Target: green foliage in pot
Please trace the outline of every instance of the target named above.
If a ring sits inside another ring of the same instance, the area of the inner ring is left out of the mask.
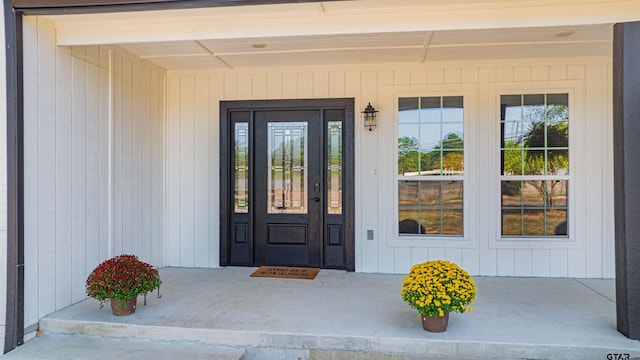
[[[158,270],[149,264],[141,261],[134,255],[123,254],[104,261],[100,264],[91,272],[86,281],[86,291],[87,295],[100,301],[101,308],[107,300],[118,300],[120,307],[124,309],[128,300],[139,295],[144,295],[152,291],[160,286],[161,282]]]

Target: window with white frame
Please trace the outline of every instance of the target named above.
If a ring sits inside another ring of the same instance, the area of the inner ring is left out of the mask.
[[[501,236],[506,237],[567,237],[569,172],[569,96],[565,93],[553,94],[517,94],[500,96],[501,112],[500,130],[501,188]]]
[[[464,129],[463,96],[433,96],[431,97],[399,97],[398,104],[397,178],[398,182],[398,227],[400,235],[417,234],[432,236],[463,236]]]

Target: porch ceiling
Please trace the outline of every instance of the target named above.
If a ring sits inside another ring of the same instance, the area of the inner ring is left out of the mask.
[[[599,56],[612,56],[612,23],[640,19],[640,0],[609,0],[597,1],[557,0],[553,1],[531,0],[450,0],[446,1],[390,0],[360,0],[291,4],[245,6],[209,9],[175,10],[84,15],[58,15],[44,17],[55,24],[59,45],[115,44],[168,70],[193,69],[230,69],[272,66],[305,66],[343,64],[419,63],[441,61]]]
[[[190,41],[167,41],[118,44],[125,49],[166,69],[230,68],[348,64],[410,63],[417,64],[426,62],[501,59],[569,57],[586,56],[610,56],[612,52],[612,25],[590,25],[584,26],[450,31],[437,31],[393,32],[370,34],[321,35],[241,38],[237,39],[210,39]],[[557,37],[568,31],[573,31],[572,35],[565,37]]]

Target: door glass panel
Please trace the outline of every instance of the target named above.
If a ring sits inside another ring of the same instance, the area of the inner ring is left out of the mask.
[[[328,173],[327,185],[328,195],[328,214],[342,214],[342,128],[342,121],[329,121],[328,124],[327,145]]]
[[[249,134],[248,123],[243,123],[239,122],[235,123],[234,138],[234,209],[235,213],[248,213],[248,155],[249,157],[248,138]]]
[[[268,139],[267,196],[268,202],[267,210],[269,214],[277,214],[281,213],[292,214],[307,214],[307,176],[306,172],[307,158],[307,140],[308,126],[307,122],[268,122]]]

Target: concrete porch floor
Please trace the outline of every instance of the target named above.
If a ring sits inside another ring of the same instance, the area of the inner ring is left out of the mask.
[[[234,267],[217,269],[163,268],[160,272],[163,282],[158,299],[157,292],[147,295],[147,306],[143,306],[143,297],[139,298],[136,314],[125,317],[113,317],[108,306],[100,310],[98,300],[88,299],[46,317],[40,321],[41,335],[5,356],[14,359],[67,358],[88,358],[80,346],[68,345],[69,340],[92,345],[86,347],[96,360],[101,344],[116,341],[125,350],[138,351],[149,346],[149,356],[155,351],[166,356],[176,347],[175,359],[181,346],[205,354],[212,347],[242,352],[238,358],[251,359],[383,359],[466,359],[489,358],[524,359],[607,359],[608,353],[629,354],[629,358],[640,357],[640,341],[629,340],[616,331],[615,286],[614,280],[475,277],[478,293],[473,312],[465,314],[452,313],[447,332],[429,333],[422,330],[418,314],[401,299],[399,293],[404,275],[367,274],[328,270],[321,270],[315,280],[250,278],[255,268]],[[64,355],[52,356],[61,347],[66,348]],[[191,358],[223,358],[222,356],[200,357]]]

